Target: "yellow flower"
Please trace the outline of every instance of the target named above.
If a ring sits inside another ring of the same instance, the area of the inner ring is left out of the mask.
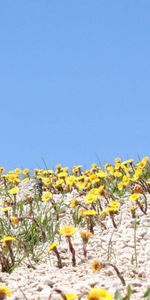
[[[117,212],[119,210],[120,204],[119,202],[115,201],[110,201],[109,204],[109,208],[112,209],[113,212]]]
[[[62,235],[66,236],[70,236],[74,234],[76,232],[76,228],[73,226],[66,226],[68,225],[64,226],[60,229],[59,233]]]
[[[121,167],[121,163],[118,162],[118,164],[117,162],[114,168],[115,170],[119,170]]]
[[[77,294],[69,293],[70,294],[65,294],[67,300],[73,300],[78,298],[78,295]]]
[[[21,181],[19,180],[21,179],[19,179],[17,174],[9,173],[5,175],[3,175],[5,179],[6,178],[9,182],[15,183],[15,184]]]
[[[135,201],[139,199],[142,195],[141,193],[136,193],[132,194],[129,198],[130,201]]]
[[[129,177],[126,175],[124,175],[122,181],[125,187],[126,186],[130,183],[130,177]]]
[[[108,175],[103,171],[99,171],[97,174],[97,176],[101,178],[104,178]]]
[[[18,187],[15,187],[9,190],[9,192],[10,194],[15,195],[19,192],[19,191]]]
[[[0,173],[4,172],[5,170],[5,168],[1,167],[0,168]]]
[[[137,181],[143,174],[143,173],[142,169],[138,168],[137,168],[133,176],[132,181]]]
[[[98,272],[99,271],[103,268],[103,264],[97,259],[95,260],[91,263],[91,267],[94,272]]]
[[[54,242],[48,246],[48,252],[49,252],[58,246],[58,242]]]
[[[83,212],[83,216],[89,216],[96,215],[99,213],[97,211],[93,210],[86,210]]]
[[[115,171],[113,166],[107,166],[107,169],[110,175],[113,175]]]
[[[62,171],[58,174],[58,178],[62,179],[60,178],[65,178],[69,175],[68,174],[67,172],[62,172]]]
[[[129,159],[127,160],[122,162],[122,165],[125,165],[133,163],[133,159]]]
[[[86,204],[90,204],[96,201],[100,195],[103,191],[104,190],[104,186],[100,186],[99,188],[94,188],[90,190],[85,198],[84,203]]]
[[[11,211],[11,207],[4,207],[6,208],[1,208],[1,212],[5,212],[4,213],[9,211],[10,209]]]
[[[51,183],[51,178],[47,177],[41,177],[42,181],[45,185],[47,185]]]
[[[80,231],[80,235],[82,239],[84,242],[88,242],[89,238],[93,236],[93,234],[89,231],[83,232],[85,231]]]
[[[12,292],[9,287],[5,286],[0,286],[0,300],[2,300],[6,298],[8,295],[8,297],[12,296],[13,293]]]
[[[122,173],[118,171],[115,171],[114,174],[115,178],[116,176],[117,178],[122,176]]]
[[[98,164],[94,163],[92,165],[92,170],[96,170],[97,169],[97,165]]]
[[[16,216],[12,216],[11,219],[10,219],[12,224],[15,225],[19,223],[20,219],[20,218]]]
[[[66,184],[70,186],[71,188],[73,186],[76,181],[76,177],[74,176],[68,176],[70,177],[66,177],[65,180]]]
[[[121,163],[121,159],[122,158],[118,157],[117,158],[116,157],[114,161],[116,162],[114,163]]]
[[[61,168],[61,164],[57,164],[56,167],[57,170],[60,170]]]
[[[110,294],[107,290],[98,288],[92,288],[88,295],[87,294],[87,299],[90,300],[112,300],[113,298],[112,294]]]
[[[137,208],[136,206],[132,206],[129,208],[131,212],[135,212]]]
[[[78,200],[76,198],[72,198],[71,201],[70,208],[75,208],[78,204]]]
[[[50,201],[52,198],[52,193],[50,192],[44,192],[42,196],[42,201],[45,202]]]
[[[14,170],[17,175],[21,174],[21,169],[19,168],[17,168]]]
[[[85,186],[85,183],[83,182],[77,182],[76,185],[77,189],[81,191],[84,190]]]
[[[144,157],[140,162],[136,164],[137,166],[138,167],[142,169],[143,169],[149,160],[149,158],[148,157]]]
[[[110,213],[110,208],[106,207],[108,208],[103,209],[99,214],[101,216],[102,216],[106,215]]]
[[[62,179],[58,179],[55,184],[56,187],[64,186],[64,180]]]
[[[9,236],[8,236],[4,237],[4,238],[0,240],[0,242],[5,243],[13,241],[16,241],[16,238]]]
[[[124,187],[124,185],[122,181],[118,183],[118,188],[121,192]]]
[[[24,169],[23,172],[24,175],[28,175],[29,173],[29,169]]]
[[[80,171],[82,167],[80,164],[79,166],[75,166],[72,168],[72,172],[73,174],[80,173]]]
[[[99,196],[92,194],[88,194],[85,199],[84,202],[86,204],[90,204],[96,201],[98,197]]]

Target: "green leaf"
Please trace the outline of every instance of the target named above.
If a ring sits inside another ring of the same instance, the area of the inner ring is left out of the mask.
[[[127,293],[129,300],[133,292],[130,285],[128,285],[127,289]]]
[[[145,298],[150,296],[150,287],[149,287],[146,292],[145,292],[143,297]]]
[[[123,297],[119,291],[117,290],[115,293],[114,298],[115,296],[115,300],[122,300],[123,298]]]

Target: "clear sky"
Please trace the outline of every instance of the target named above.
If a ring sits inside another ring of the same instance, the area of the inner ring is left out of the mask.
[[[150,145],[150,0],[145,0],[43,0],[0,0],[0,114],[1,128],[0,165],[10,169],[17,167],[25,168],[44,167],[42,159],[43,157],[49,169],[60,163],[64,166],[72,166],[78,164],[88,167],[94,162],[112,162],[115,157],[119,155],[122,159],[133,158],[137,160],[139,156],[149,155]]]

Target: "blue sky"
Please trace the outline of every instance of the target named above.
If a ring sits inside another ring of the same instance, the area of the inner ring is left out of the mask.
[[[131,157],[137,160],[138,156],[149,155],[150,109],[150,0],[129,0],[125,1],[107,0],[44,0],[0,0],[0,102],[1,130],[0,165],[10,169],[17,167],[25,168],[44,167],[42,159],[43,157],[49,169],[59,163],[65,166],[72,166],[78,164],[88,167],[94,162],[112,162],[116,156],[121,156],[123,160]]]

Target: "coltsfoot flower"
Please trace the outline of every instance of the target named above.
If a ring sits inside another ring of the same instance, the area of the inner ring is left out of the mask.
[[[54,242],[48,246],[48,252],[51,252],[49,251],[53,250],[58,246],[58,242]]]
[[[129,198],[130,201],[135,201],[139,199],[142,195],[141,193],[133,193]]]
[[[0,242],[5,243],[12,242],[10,241],[14,241],[17,239],[11,236],[7,236],[5,237],[4,238],[0,240]]]
[[[44,192],[42,196],[42,201],[45,202],[50,201],[52,198],[52,193],[50,192]]]
[[[0,300],[2,300],[6,298],[8,295],[8,297],[12,296],[13,293],[12,292],[10,288],[6,286],[0,286]]]
[[[74,300],[78,298],[78,295],[73,293],[68,293],[70,294],[65,294],[67,300]]]
[[[92,261],[91,265],[91,269],[95,272],[99,272],[104,266],[104,264],[102,264],[98,259],[94,259],[96,260]]]
[[[75,198],[73,198],[71,199],[70,208],[75,208],[78,204],[78,200]]]
[[[66,236],[70,236],[74,234],[76,232],[76,228],[73,226],[66,226],[68,225],[64,226],[60,229],[59,233],[62,235]]]
[[[113,298],[112,294],[110,294],[107,290],[99,288],[92,288],[88,295],[87,294],[87,299],[90,300],[112,300]]]
[[[9,192],[11,195],[15,195],[19,192],[19,188],[17,187],[15,187],[11,189],[10,188]]]

